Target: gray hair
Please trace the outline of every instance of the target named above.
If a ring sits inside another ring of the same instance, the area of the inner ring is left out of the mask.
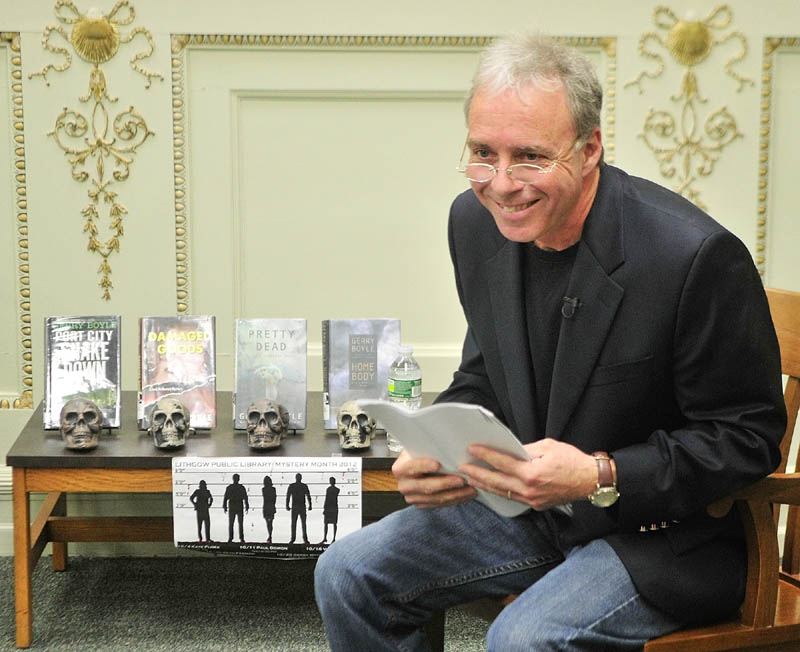
[[[464,111],[467,118],[472,100],[477,90],[481,89],[499,94],[509,89],[516,89],[519,94],[525,87],[533,85],[544,90],[553,90],[563,85],[578,141],[586,142],[595,127],[599,127],[602,104],[602,89],[593,66],[586,56],[577,50],[566,46],[549,37],[535,33],[510,35],[495,41],[480,54],[472,85],[464,105]]]

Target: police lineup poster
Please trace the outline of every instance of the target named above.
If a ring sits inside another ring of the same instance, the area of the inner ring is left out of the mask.
[[[318,557],[334,540],[360,528],[362,523],[361,457],[232,457],[218,458],[196,457],[173,457],[172,464],[174,541],[176,546],[218,554],[265,557],[276,559],[297,559]]]

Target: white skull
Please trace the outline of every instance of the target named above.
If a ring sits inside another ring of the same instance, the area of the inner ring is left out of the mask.
[[[285,407],[270,399],[256,399],[249,407],[247,411],[247,423],[246,427],[249,447],[255,449],[272,449],[280,446],[282,440],[288,433],[289,413]]]
[[[369,447],[375,435],[376,421],[371,417],[358,405],[357,401],[348,401],[341,406],[338,413],[338,432],[341,449],[359,449]]]
[[[190,414],[186,407],[176,399],[167,397],[159,400],[153,409],[149,431],[157,448],[178,448],[185,444],[186,435],[190,430]]]
[[[60,428],[66,448],[73,450],[88,450],[97,447],[99,442],[99,436],[103,421],[103,414],[99,407],[93,402],[84,398],[75,398],[67,402],[63,407],[60,413]]]

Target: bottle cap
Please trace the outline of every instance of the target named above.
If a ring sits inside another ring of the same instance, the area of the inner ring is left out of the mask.
[[[413,353],[413,348],[412,346],[403,344],[399,346],[399,352],[403,354],[409,354]]]

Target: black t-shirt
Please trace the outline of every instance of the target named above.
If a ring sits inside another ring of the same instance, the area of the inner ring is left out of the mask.
[[[531,243],[526,249],[523,283],[525,296],[527,326],[536,397],[538,437],[544,437],[545,431],[555,355],[557,347],[562,316],[561,310],[578,247],[577,243],[562,251],[549,251],[540,249]]]

